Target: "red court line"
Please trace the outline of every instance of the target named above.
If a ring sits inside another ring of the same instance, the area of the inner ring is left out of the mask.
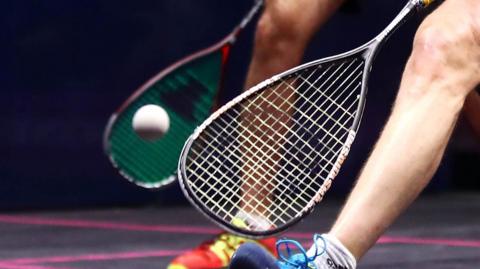
[[[63,256],[38,257],[32,258],[19,258],[0,260],[0,269],[3,264],[12,265],[12,266],[17,265],[33,264],[46,263],[68,263],[72,262],[93,261],[106,261],[110,260],[131,259],[139,258],[160,257],[169,257],[178,255],[185,252],[187,250],[155,250],[153,251],[140,251],[117,253],[109,253],[93,254]],[[18,267],[18,269],[65,269],[67,268],[49,267],[42,267],[34,268]]]
[[[150,225],[130,224],[110,222],[100,221],[76,220],[60,219],[53,219],[36,217],[4,215],[0,215],[0,222],[30,225],[45,225],[80,228],[94,228],[116,230],[129,230],[134,231],[157,232],[182,233],[189,234],[216,234],[222,231],[219,229],[199,226],[161,225]],[[385,244],[391,243],[408,244],[441,245],[447,246],[480,248],[480,240],[447,239],[439,238],[397,237],[388,236],[379,238],[378,243]],[[289,232],[284,235],[296,239],[312,239],[312,233]]]

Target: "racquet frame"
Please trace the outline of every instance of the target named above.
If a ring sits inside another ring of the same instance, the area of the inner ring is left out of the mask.
[[[310,62],[291,69],[267,79],[238,96],[217,110],[199,126],[196,129],[186,142],[181,154],[178,169],[178,174],[181,187],[189,201],[201,212],[209,219],[228,231],[243,236],[254,238],[259,238],[273,235],[281,232],[296,224],[313,210],[316,204],[320,203],[326,193],[330,187],[333,180],[339,172],[340,168],[347,157],[360,125],[361,120],[365,105],[368,88],[368,80],[374,59],[381,47],[393,33],[397,29],[412,15],[417,11],[426,7],[434,1],[432,0],[409,0],[407,4],[383,31],[370,41],[359,47],[344,53]],[[263,89],[265,89],[279,81],[295,75],[299,71],[326,63],[348,58],[350,57],[362,57],[365,61],[362,78],[362,84],[356,116],[339,155],[336,159],[333,166],[327,178],[318,190],[313,198],[302,211],[298,213],[295,217],[283,226],[273,228],[267,231],[263,231],[247,230],[226,222],[203,204],[196,196],[188,182],[188,177],[186,171],[186,166],[189,150],[194,142],[211,123],[226,111]]]
[[[211,46],[185,57],[169,66],[150,79],[141,86],[127,99],[121,105],[110,117],[106,126],[103,136],[103,150],[108,157],[111,163],[125,179],[141,187],[153,189],[153,188],[157,189],[162,187],[167,186],[176,181],[177,177],[175,173],[164,179],[160,179],[154,183],[149,183],[138,180],[123,170],[121,166],[115,161],[111,154],[111,147],[109,138],[113,127],[119,115],[133,102],[146,91],[165,77],[174,71],[186,64],[211,53],[222,49],[224,57],[222,60],[224,64],[223,69],[228,58],[228,53],[242,31],[248,24],[263,6],[263,0],[255,0],[253,5],[237,26],[225,38]],[[222,70],[222,78],[225,70]]]

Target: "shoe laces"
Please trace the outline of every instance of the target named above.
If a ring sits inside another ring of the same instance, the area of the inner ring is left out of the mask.
[[[276,246],[279,257],[281,261],[285,266],[281,266],[281,268],[291,268],[306,269],[317,268],[313,261],[324,253],[326,249],[326,241],[321,235],[315,234],[313,238],[315,248],[315,252],[310,258],[307,254],[307,252],[300,243],[294,240],[286,239],[282,239],[277,242]],[[317,243],[318,239],[322,239],[323,245],[320,252]],[[293,249],[297,249],[294,253]],[[282,252],[282,247],[285,249]],[[291,247],[294,246],[294,248]]]

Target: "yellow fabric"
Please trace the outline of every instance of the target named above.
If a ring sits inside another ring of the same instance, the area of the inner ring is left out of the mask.
[[[246,242],[256,242],[255,240],[249,239],[239,236],[227,233],[221,234],[212,241],[205,242],[199,247],[174,259],[167,269],[179,269],[202,268],[226,268],[230,262],[231,258],[240,245]],[[248,227],[245,221],[240,218],[234,218],[231,223],[238,228],[246,228]],[[268,239],[268,246],[274,244],[274,238],[272,240]],[[267,249],[269,248],[263,245],[265,242],[260,241],[259,244]]]
[[[171,264],[169,265],[168,265],[167,269],[188,269],[188,268],[182,265],[178,264]]]
[[[220,259],[225,266],[229,264],[231,257],[238,247],[242,244],[251,240],[238,236],[226,233],[221,235],[210,247],[210,250]]]

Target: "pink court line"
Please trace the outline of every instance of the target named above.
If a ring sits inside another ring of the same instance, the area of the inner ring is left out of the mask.
[[[428,238],[404,237],[396,237],[384,236],[379,239],[376,243],[385,244],[397,243],[401,244],[424,245],[438,245],[458,247],[465,247],[480,248],[480,241],[476,240],[472,240],[450,239]]]
[[[222,231],[220,229],[197,226],[183,226],[177,225],[173,226],[167,225],[150,225],[130,224],[98,221],[78,220],[56,219],[51,219],[34,217],[22,216],[0,215],[0,222],[30,225],[40,225],[57,226],[81,228],[93,228],[117,230],[146,231],[144,232],[166,232],[194,234],[217,234]]]
[[[12,259],[0,260],[0,268],[4,268],[1,266],[4,264],[15,266],[13,265],[23,265],[45,263],[68,263],[73,262],[96,261],[106,261],[110,260],[131,259],[141,258],[160,257],[169,257],[178,255],[185,252],[187,250],[154,250],[152,251],[137,251],[133,252],[113,253],[91,254],[82,255],[74,256],[56,256],[46,257],[24,258],[18,258]],[[42,267],[34,268],[18,267],[18,269],[66,269],[68,268],[48,267]],[[17,268],[11,267],[13,269]]]
[[[0,263],[0,268],[3,269],[71,269],[73,268],[63,267],[56,267],[37,265],[28,265],[14,264],[4,263]]]
[[[190,234],[216,234],[222,231],[215,228],[196,226],[144,225],[119,223],[99,221],[78,220],[56,219],[22,216],[0,215],[0,222],[30,225],[44,225],[68,227],[83,228],[94,228],[116,230],[125,230],[151,232],[181,233]],[[394,237],[388,236],[379,238],[378,244],[389,244],[393,243],[406,244],[441,245],[447,246],[480,248],[480,240],[445,239],[441,238],[427,238],[405,237]],[[289,232],[284,235],[296,239],[312,239],[312,233]]]

